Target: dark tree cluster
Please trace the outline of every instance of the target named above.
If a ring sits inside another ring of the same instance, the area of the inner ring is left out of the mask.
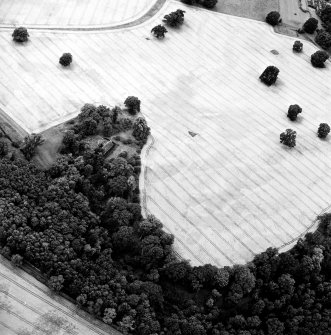
[[[190,5],[200,5],[208,9],[213,9],[216,5],[218,1],[219,0],[180,0],[184,3]]]
[[[23,42],[27,42],[28,40],[29,34],[26,28],[24,27],[19,27],[15,29],[12,34],[13,40],[16,42],[22,43]]]
[[[290,105],[288,111],[287,117],[292,121],[295,121],[297,118],[298,114],[302,112],[302,108],[298,105],[296,104],[294,105]]]
[[[321,19],[323,27],[329,32],[331,32],[331,10],[330,6],[326,6],[323,10],[319,12],[319,15]]]
[[[260,76],[259,78],[262,82],[268,86],[270,86],[276,82],[279,73],[279,69],[277,67],[273,66],[268,66]]]
[[[166,33],[168,32],[166,28],[162,25],[158,25],[153,28],[152,28],[151,32],[156,38],[160,39],[164,38]]]
[[[274,26],[278,25],[281,22],[280,13],[276,11],[271,11],[273,12],[269,12],[266,17],[266,22],[271,25]]]
[[[329,56],[327,52],[325,51],[319,51],[321,50],[317,51],[313,54],[311,56],[311,63],[314,67],[319,68],[324,68],[325,66],[325,64],[324,64],[327,59],[329,59]]]
[[[64,135],[62,153],[73,153],[75,156],[80,155],[87,149],[84,139],[89,136],[102,135],[108,138],[122,131],[126,131],[132,129],[134,124],[131,118],[124,116],[120,107],[116,106],[111,109],[103,105],[96,106],[92,104],[85,104],[81,109],[81,111],[73,125]],[[130,114],[135,114],[140,111],[140,100],[135,97],[128,97],[125,102],[126,105]]]
[[[133,96],[128,96],[124,102],[124,104],[127,108],[129,113],[133,115],[134,115],[140,112],[140,108],[141,102],[138,98]]]
[[[143,118],[137,118],[133,124],[133,135],[136,139],[136,140],[140,141],[141,145],[141,147],[145,144],[150,133],[150,129],[147,124],[146,120]]]
[[[41,138],[43,137],[39,134],[31,134],[31,136],[26,136],[24,139],[24,141],[20,149],[27,160],[31,160],[32,158],[35,154],[38,146],[39,146],[45,141]]]
[[[286,129],[286,131],[280,134],[280,143],[281,143],[291,148],[295,146],[296,144],[296,132],[291,129]]]
[[[163,22],[165,22],[165,24],[171,27],[178,27],[184,23],[184,15],[185,11],[178,9],[177,10],[168,14],[164,16]]]
[[[302,43],[299,41],[295,41],[293,45],[293,51],[298,53],[301,52],[302,52],[303,48],[303,43]]]
[[[302,335],[327,335],[331,327],[330,297],[331,293],[331,213],[319,217],[320,225],[317,232],[307,234],[305,239],[300,239],[294,248],[279,255],[273,247],[258,255],[248,264],[221,268],[208,264],[193,267],[186,261],[178,259],[172,248],[174,237],[163,230],[161,222],[151,215],[143,220],[139,203],[138,181],[141,163],[139,155],[130,157],[125,151],[112,160],[105,161],[102,146],[92,150],[84,149],[81,156],[63,155],[55,165],[47,171],[41,171],[27,161],[0,159],[0,251],[18,267],[27,262],[39,268],[47,278],[49,287],[56,292],[62,291],[74,298],[78,305],[124,334],[145,335]],[[283,139],[284,144],[291,146],[295,132],[288,129]],[[326,124],[321,124],[318,133],[324,136],[331,130]],[[83,108],[84,117],[93,117],[93,108]],[[136,130],[138,134],[146,132]]]
[[[69,53],[65,53],[60,57],[59,62],[61,65],[66,67],[70,65],[72,62],[72,55]]]
[[[327,50],[328,49],[331,47],[331,34],[328,32],[324,30],[320,30],[316,35],[315,40],[316,43],[322,47],[322,48]]]
[[[311,34],[313,34],[314,33],[318,26],[318,20],[315,18],[310,18],[304,23],[303,28],[304,32]]]
[[[318,137],[322,138],[326,138],[329,133],[330,133],[330,126],[326,123],[321,123],[319,126],[318,130],[317,134],[318,132]]]

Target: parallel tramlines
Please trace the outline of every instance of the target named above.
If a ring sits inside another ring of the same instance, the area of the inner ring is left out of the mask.
[[[310,221],[328,202],[327,191],[331,184],[330,173],[324,170],[328,162],[326,156],[328,143],[317,140],[315,133],[319,122],[330,122],[326,112],[326,103],[321,102],[321,94],[327,92],[328,69],[321,71],[311,68],[308,56],[315,50],[311,45],[304,46],[309,52],[305,55],[293,55],[291,51],[293,40],[274,35],[262,24],[207,12],[186,10],[186,23],[180,32],[170,31],[165,41],[145,40],[152,26],[159,21],[165,13],[182,5],[169,3],[157,17],[138,28],[107,33],[63,34],[33,32],[32,44],[1,57],[5,65],[7,57],[13,57],[16,62],[22,62],[27,53],[31,63],[34,57],[42,60],[38,77],[40,85],[35,94],[28,90],[20,104],[29,114],[29,95],[34,95],[33,103],[38,104],[38,100],[49,108],[44,114],[52,112],[49,123],[63,117],[62,108],[67,113],[84,102],[103,101],[120,102],[129,94],[138,95],[143,102],[143,109],[157,140],[152,154],[147,159],[148,165],[155,166],[148,175],[147,192],[147,207],[153,208],[152,213],[161,216],[168,229],[180,238],[184,257],[196,252],[194,263],[209,260],[215,263],[229,263],[246,260],[269,245],[279,246],[297,236],[310,225]],[[276,87],[266,88],[258,80],[259,73],[269,64],[274,64],[281,69],[280,78]],[[279,144],[279,133],[290,126],[298,131],[298,147],[291,151],[286,151]],[[63,71],[54,64],[64,50],[73,51],[75,63],[71,71]],[[290,123],[286,117],[287,106],[298,102],[304,109],[302,122]],[[16,77],[11,75],[16,69],[8,70],[6,76],[15,80],[5,95],[14,97],[13,90],[17,85],[27,87],[30,83],[29,77],[20,78],[20,73],[24,73],[23,66]],[[38,98],[39,90],[48,85],[43,72],[54,82],[53,88],[42,98]],[[15,115],[17,108],[3,104],[4,109]],[[188,129],[201,134],[193,139],[187,134]],[[280,51],[280,56],[270,55],[271,48]],[[43,118],[36,109],[35,120]],[[196,245],[200,238],[205,250]],[[170,220],[175,214],[177,221]],[[319,180],[324,175],[324,184]],[[209,190],[205,193],[205,184]],[[194,163],[199,157],[199,164]]]
[[[57,0],[53,0],[41,3],[34,0],[2,0],[0,3],[0,24],[12,24],[13,20],[19,25],[28,25],[71,26],[96,26],[121,23],[143,15],[157,0],[135,0],[134,2],[127,0],[101,0],[97,1],[89,0],[77,0],[73,1]]]

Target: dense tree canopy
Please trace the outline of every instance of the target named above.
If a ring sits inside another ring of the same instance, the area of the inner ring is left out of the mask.
[[[124,334],[159,335],[276,335],[328,335],[331,328],[331,213],[319,217],[320,225],[318,232],[307,234],[305,239],[300,239],[294,248],[280,255],[273,247],[258,255],[249,264],[219,268],[209,264],[193,267],[187,261],[179,259],[172,250],[174,237],[163,230],[161,221],[152,216],[142,217],[139,202],[138,176],[134,167],[140,167],[140,158],[127,152],[117,157],[105,159],[102,145],[93,149],[83,148],[76,154],[63,154],[56,164],[47,171],[41,171],[29,162],[16,159],[8,159],[9,155],[4,154],[0,161],[0,252],[19,266],[27,261],[39,268],[48,280],[48,285],[55,291],[63,291],[76,300],[77,304],[105,322],[119,329]],[[106,107],[95,108],[90,105],[82,110],[81,121],[90,118],[97,121],[111,113]],[[72,145],[72,132],[63,140]]]

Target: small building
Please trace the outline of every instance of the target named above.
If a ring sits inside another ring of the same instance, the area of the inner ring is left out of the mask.
[[[115,150],[118,145],[114,142],[113,141],[109,141],[103,146],[104,152],[104,157],[107,157]]]

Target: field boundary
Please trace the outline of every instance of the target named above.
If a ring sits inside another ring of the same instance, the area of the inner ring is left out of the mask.
[[[148,169],[147,162],[150,151],[153,147],[155,140],[151,134],[145,147],[144,154],[141,154],[142,161],[142,165],[141,174],[139,180],[139,187],[142,194],[141,204],[143,217],[146,218],[150,213],[147,207],[147,197],[146,184],[148,184],[148,179],[147,175]],[[276,248],[280,252],[286,252],[289,248],[293,247],[293,244],[310,232],[315,228],[315,233],[318,228],[319,216],[326,213],[331,209],[331,205],[330,205],[324,209],[319,213],[308,227],[301,233],[294,238]],[[179,253],[174,250],[174,252],[180,260],[186,260]],[[174,239],[177,239],[176,235]],[[255,257],[258,254],[254,254]]]
[[[59,31],[63,32],[78,31],[78,32],[85,31],[103,31],[114,30],[132,27],[139,25],[150,19],[154,17],[154,16],[165,4],[168,0],[157,0],[147,11],[143,16],[132,18],[126,22],[122,22],[114,24],[101,25],[85,26],[60,26],[38,25],[26,25],[24,26],[30,30],[47,31]],[[4,24],[0,24],[0,29],[12,29],[16,27],[16,25]]]

